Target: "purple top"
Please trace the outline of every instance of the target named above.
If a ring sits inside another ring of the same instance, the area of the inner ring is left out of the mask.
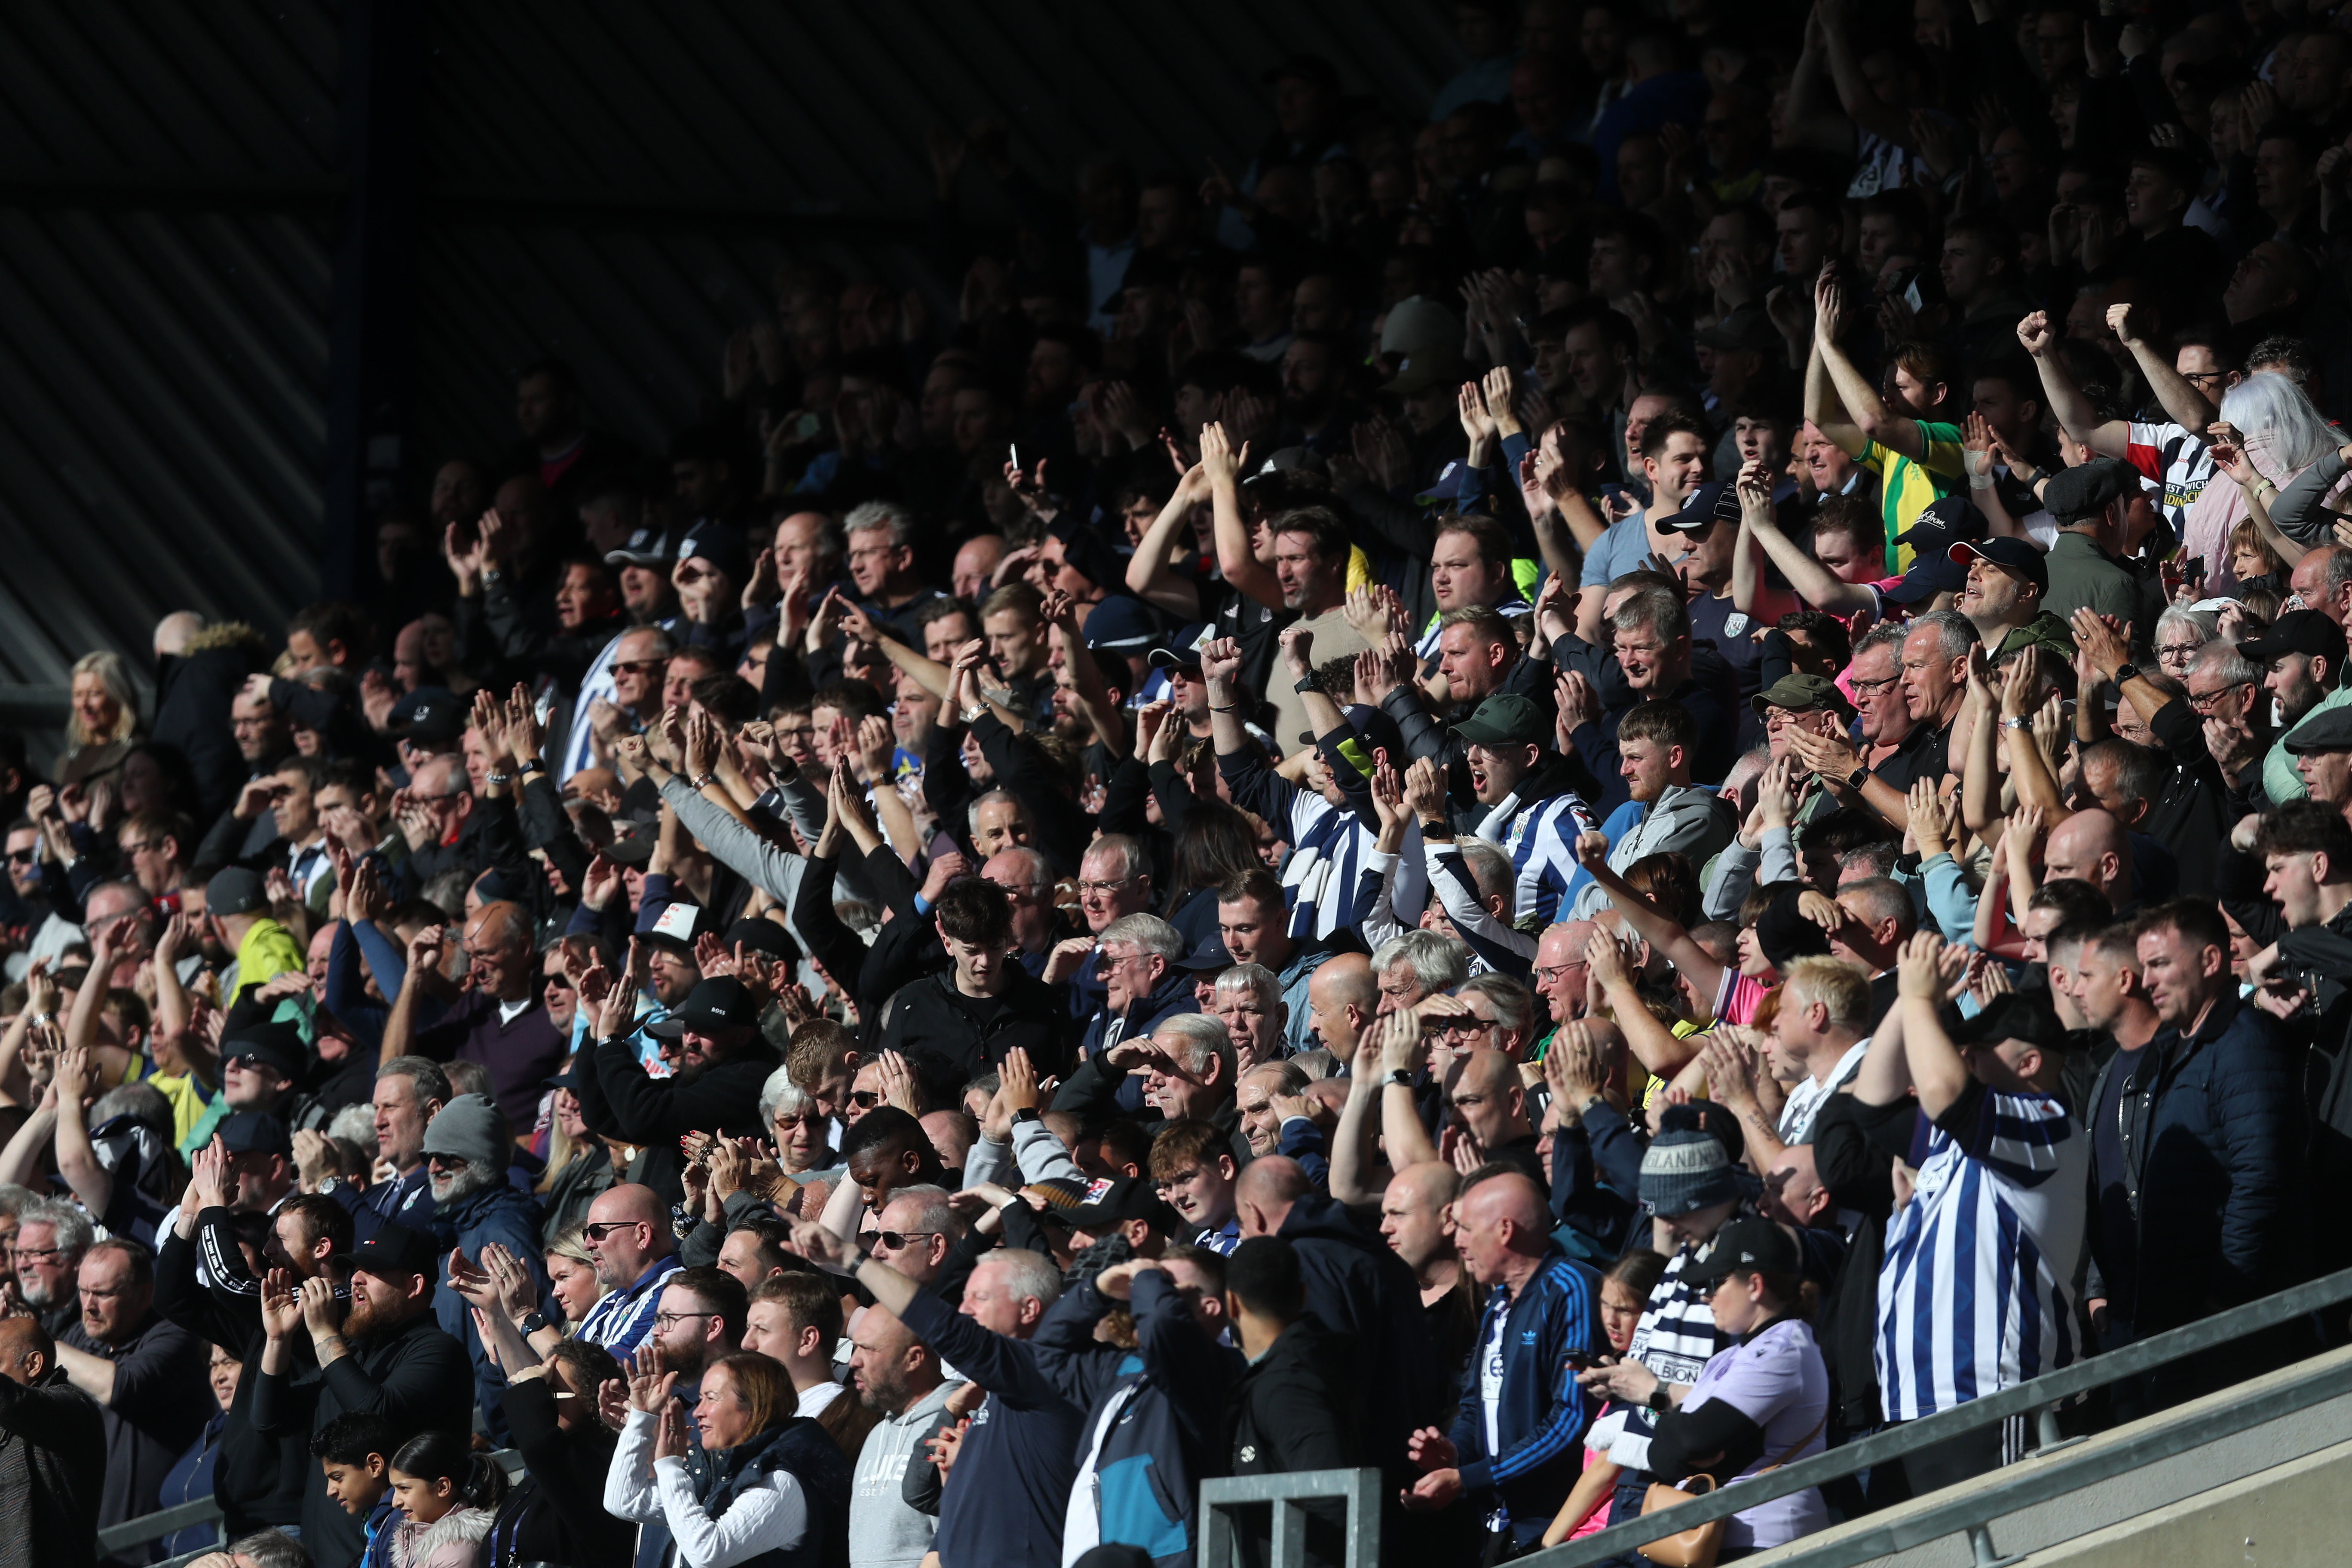
[[[1679,1408],[1687,1414],[1713,1399],[1727,1402],[1762,1428],[1765,1439],[1762,1454],[1727,1485],[1772,1466],[1785,1465],[1824,1450],[1829,1384],[1823,1359],[1809,1326],[1797,1319],[1783,1319],[1746,1342],[1722,1351],[1707,1361]],[[1767,1550],[1826,1528],[1830,1520],[1818,1489],[1807,1489],[1746,1509],[1727,1521],[1726,1545]]]

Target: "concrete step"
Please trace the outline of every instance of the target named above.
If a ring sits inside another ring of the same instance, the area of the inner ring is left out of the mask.
[[[1990,1539],[2000,1554],[2034,1563],[2127,1564],[2129,1568],[2158,1568],[2158,1564],[2275,1564],[2352,1562],[2352,1394],[2327,1399],[1990,1521]],[[1972,1491],[1993,1497],[2034,1471],[2111,1446],[2121,1446],[2155,1428],[2214,1408],[2272,1398],[2315,1373],[2352,1363],[2352,1347],[2327,1353],[2042,1457],[1747,1560],[1756,1564],[1802,1565],[1853,1561],[1899,1568],[1972,1568],[1975,1560],[1965,1534],[1943,1535],[1890,1554],[1855,1561],[1839,1551],[1839,1542],[1869,1530],[1894,1527],[1899,1538],[1904,1521]],[[2255,1507],[2226,1499],[2220,1489],[2250,1488],[2254,1497],[2270,1485],[2290,1489],[2281,1496],[2328,1501],[2315,1511],[2298,1500],[2292,1507],[2321,1516],[2312,1538],[2329,1545],[2325,1557],[2254,1554],[2242,1541],[2263,1533],[2250,1527],[2232,1538],[2227,1554],[2173,1555],[2170,1538],[2148,1528],[2166,1510],[2213,1506],[2213,1522],[2197,1541],[2220,1541]],[[2138,1544],[2105,1547],[2117,1555],[2092,1557],[2050,1555],[2054,1552],[2086,1551],[2111,1536]],[[2337,1465],[2315,1462],[2340,1450],[2348,1452]]]

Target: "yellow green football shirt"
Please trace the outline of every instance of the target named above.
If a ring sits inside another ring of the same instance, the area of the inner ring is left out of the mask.
[[[1917,424],[1925,443],[1924,460],[1916,460],[1873,441],[1867,441],[1856,462],[1880,478],[1882,514],[1887,540],[1887,571],[1897,576],[1909,567],[1916,552],[1910,544],[1896,545],[1895,536],[1910,527],[1924,508],[1958,488],[1965,474],[1960,426],[1921,420]]]

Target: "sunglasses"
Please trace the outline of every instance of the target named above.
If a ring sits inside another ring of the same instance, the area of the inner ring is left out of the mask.
[[[941,1233],[881,1231],[875,1234],[874,1244],[876,1248],[896,1251],[904,1249],[909,1246],[912,1239],[933,1237]]]
[[[860,1109],[870,1110],[882,1103],[884,1098],[882,1094],[877,1091],[852,1091],[847,1098],[851,1103]]]
[[[37,851],[34,847],[8,851],[6,857],[9,862],[16,864],[30,864],[37,858]]]
[[[584,1225],[583,1228],[583,1237],[588,1240],[601,1241],[614,1231],[632,1228],[645,1222],[594,1222]]]
[[[667,661],[659,658],[615,662],[611,668],[614,674],[627,672],[648,673],[658,673],[665,669]]]

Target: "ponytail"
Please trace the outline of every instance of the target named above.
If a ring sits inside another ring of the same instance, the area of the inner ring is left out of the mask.
[[[422,1434],[404,1444],[391,1460],[391,1467],[409,1476],[430,1481],[451,1479],[458,1505],[492,1510],[504,1500],[509,1487],[505,1471],[488,1453],[474,1451],[468,1440],[454,1434],[436,1431]]]

